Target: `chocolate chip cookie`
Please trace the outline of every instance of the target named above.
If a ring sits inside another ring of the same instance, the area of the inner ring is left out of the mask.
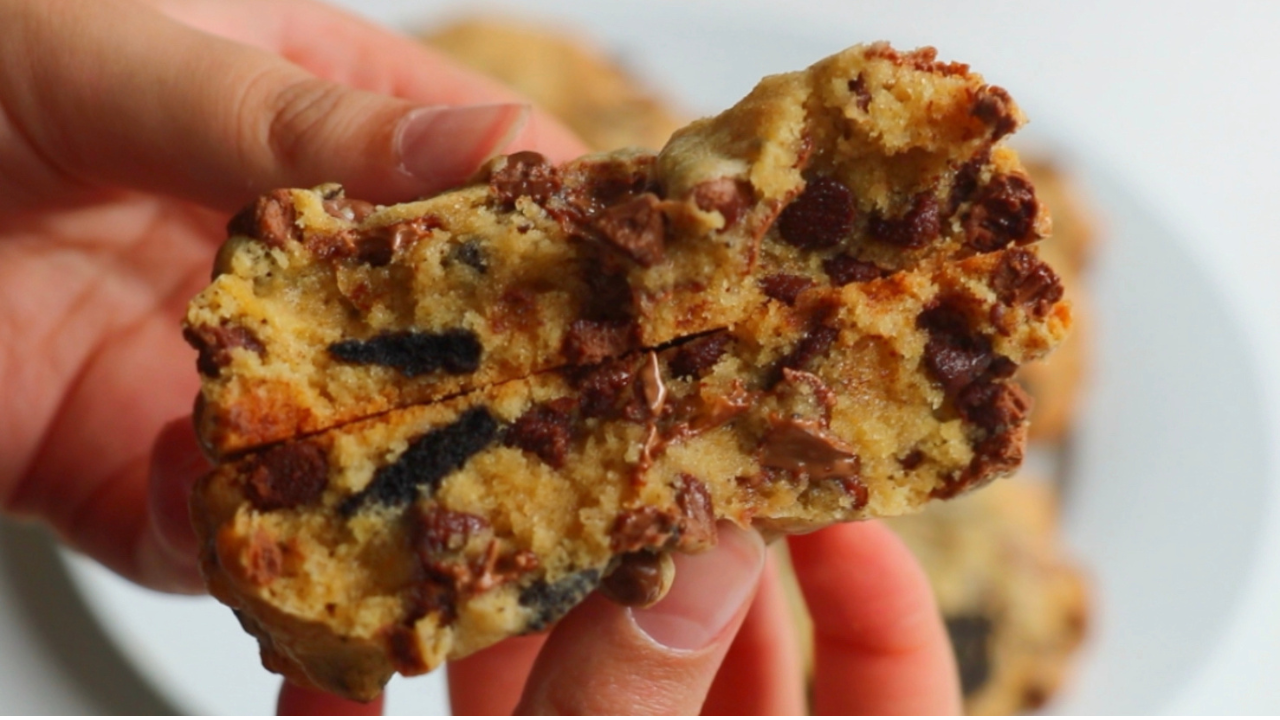
[[[393,672],[420,673],[510,636],[546,627],[598,585],[623,602],[652,603],[670,578],[664,554],[714,545],[717,518],[777,533],[911,511],[931,499],[951,497],[1013,471],[1022,459],[1030,401],[1011,378],[1021,363],[1043,356],[1063,338],[1072,319],[1058,277],[1033,249],[1049,223],[1015,154],[999,142],[1023,120],[1007,93],[927,49],[904,54],[878,43],[845,51],[801,72],[767,78],[738,106],[679,131],[659,154],[633,150],[591,155],[557,168],[531,152],[497,158],[467,187],[414,203],[379,208],[344,196],[337,186],[269,193],[233,220],[210,287],[192,302],[186,325],[204,381],[196,422],[203,442],[221,464],[194,492],[193,509],[211,589],[260,640],[266,665],[295,679],[355,698],[373,697]]]

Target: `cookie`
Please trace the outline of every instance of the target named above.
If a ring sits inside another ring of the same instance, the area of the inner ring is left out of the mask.
[[[1014,154],[999,141],[1023,121],[1008,94],[957,64],[937,63],[931,50],[900,54],[880,44],[851,49],[800,72],[767,78],[735,108],[680,130],[659,154],[625,151],[589,156],[557,168],[528,152],[496,160],[468,187],[418,202],[380,208],[343,196],[340,187],[274,191],[233,219],[210,286],[192,302],[185,320],[185,336],[200,352],[201,394],[196,413],[198,433],[211,455],[216,457],[562,366],[587,364],[737,324],[772,298],[792,298],[807,288],[831,288],[1034,242],[1044,234],[1049,222]],[[1051,290],[1050,273],[1036,281]]]
[[[1015,477],[953,502],[938,504],[915,516],[895,518],[886,521],[908,544],[928,574],[952,640],[960,670],[966,713],[978,715],[1016,714],[1038,709],[1061,685],[1085,633],[1089,612],[1087,583],[1058,538],[1056,501],[1051,488],[1045,483]]]
[[[465,64],[488,75],[517,90],[560,119],[594,150],[609,150],[625,147],[662,148],[673,132],[685,123],[671,108],[669,102],[657,96],[610,55],[575,34],[511,21],[507,19],[465,19],[423,35],[423,40]]]
[[[880,44],[851,49],[799,73],[770,77],[731,111],[680,130],[659,154],[625,151],[587,157],[558,168],[529,153],[497,159],[468,187],[416,203],[377,208],[344,197],[336,186],[271,193],[233,220],[210,287],[192,302],[186,327],[204,379],[197,429],[221,464],[195,488],[191,507],[211,592],[236,610],[262,646],[265,665],[296,680],[356,699],[374,697],[392,673],[417,674],[510,636],[543,629],[598,586],[620,602],[643,604],[658,600],[672,577],[668,552],[697,552],[714,544],[717,519],[776,533],[808,531],[835,522],[899,514],[987,483],[1016,469],[1026,440],[1028,399],[1011,378],[1021,363],[1043,356],[1064,337],[1071,319],[1059,279],[1033,248],[1048,222],[1014,154],[998,142],[1022,120],[1011,100],[960,65],[937,63],[931,50],[903,54]]]
[[[1068,295],[1073,299],[1073,332],[1049,358],[1029,364],[1020,371],[1019,380],[1034,400],[1031,437],[1033,441],[1060,443],[1064,441],[1074,423],[1089,369],[1093,339],[1092,305],[1084,280],[1098,244],[1097,225],[1089,206],[1073,178],[1048,159],[1041,157],[1026,162],[1027,172],[1035,184],[1038,196],[1053,217],[1053,233],[1039,245],[1041,257],[1057,270]]]

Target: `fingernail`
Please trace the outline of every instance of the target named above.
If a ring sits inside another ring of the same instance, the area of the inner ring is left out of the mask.
[[[428,190],[442,189],[462,183],[488,158],[501,152],[528,124],[531,114],[529,104],[503,104],[448,107],[424,107],[410,112],[401,122],[396,135],[396,145],[402,170],[427,186]]]
[[[671,649],[690,651],[705,648],[721,633],[752,596],[761,573],[765,556],[765,547],[761,536],[753,530],[743,530],[728,523],[720,523],[718,545],[710,551],[696,555],[674,554],[676,569],[674,583],[669,593],[662,601],[647,609],[630,609],[632,620],[638,628],[657,644]]]

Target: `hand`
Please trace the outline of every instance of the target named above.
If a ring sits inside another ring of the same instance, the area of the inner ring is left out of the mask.
[[[676,581],[668,597],[650,610],[627,610],[595,596],[573,611],[546,637],[513,639],[449,665],[451,697],[455,714],[555,713],[560,714],[805,714],[805,689],[794,628],[773,561],[767,561],[758,535],[722,527],[720,546],[701,556],[677,556]],[[961,710],[959,685],[950,644],[924,574],[903,544],[886,527],[872,522],[838,526],[789,540],[793,564],[814,622],[813,711],[818,714],[958,714]]]
[[[202,591],[185,502],[190,486],[208,466],[198,452],[188,414],[198,386],[193,353],[180,339],[179,324],[186,302],[205,284],[228,216],[265,189],[340,181],[357,197],[386,202],[408,199],[458,184],[494,152],[534,149],[562,161],[585,150],[574,137],[509,91],[459,68],[410,39],[398,36],[328,7],[302,0],[0,0],[0,409],[0,510],[45,521],[73,546],[139,583],[162,590]]]

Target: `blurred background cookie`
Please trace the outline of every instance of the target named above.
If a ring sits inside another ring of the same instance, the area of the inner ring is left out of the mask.
[[[610,150],[631,146],[661,149],[674,130],[688,121],[670,108],[670,103],[650,91],[619,62],[585,38],[533,25],[472,17],[426,33],[421,39],[456,59],[499,80],[533,100],[562,120],[594,150]]]

